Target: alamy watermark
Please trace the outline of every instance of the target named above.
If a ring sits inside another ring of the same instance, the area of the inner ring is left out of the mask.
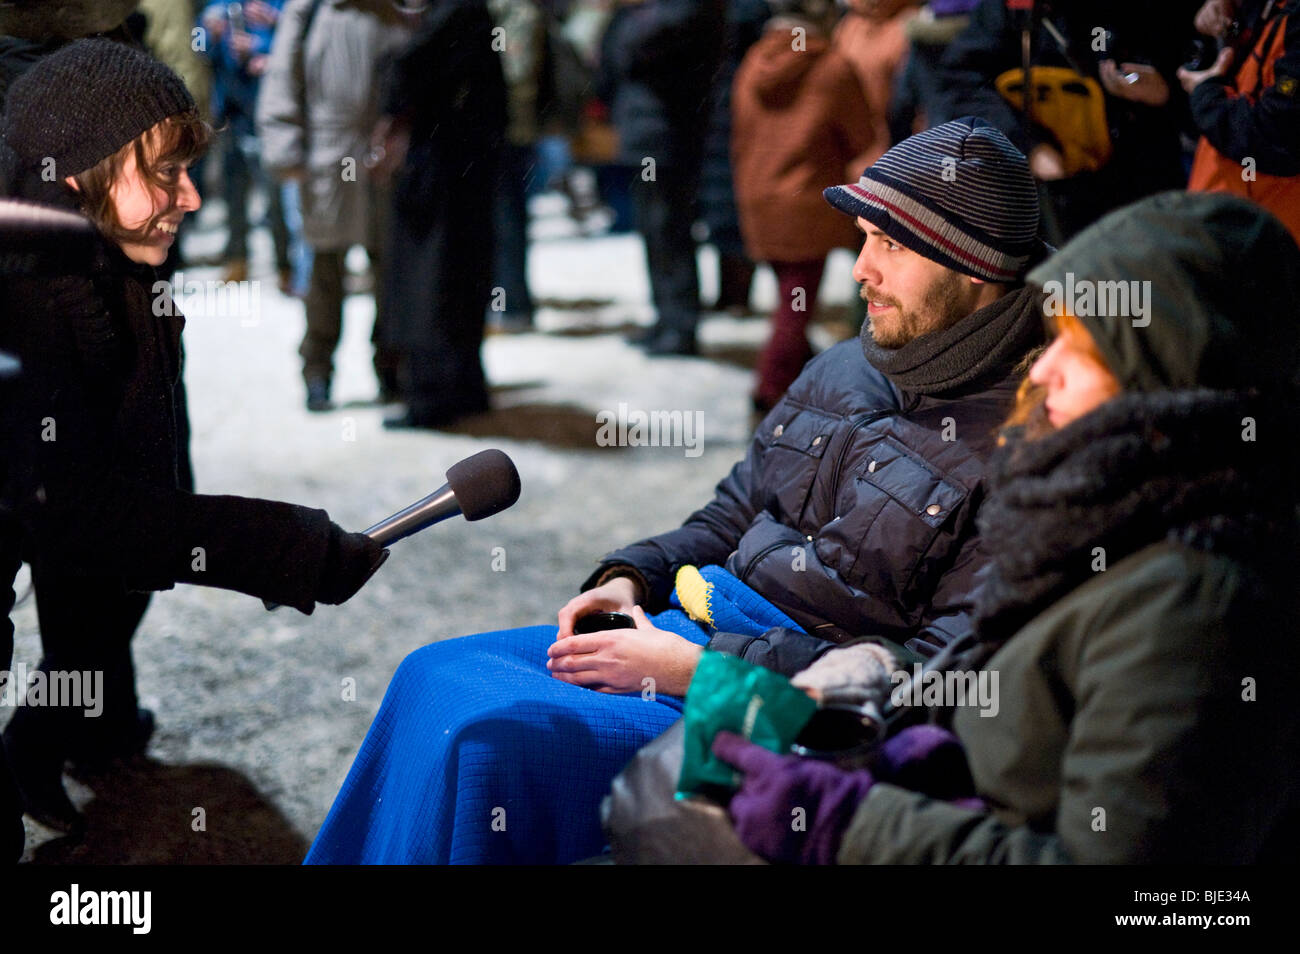
[[[969,670],[925,671],[921,663],[915,663],[911,675],[905,670],[897,670],[890,675],[892,684],[891,703],[896,707],[911,706],[933,708],[946,708],[962,706],[974,706],[980,708],[980,717],[995,717],[999,710],[999,673],[995,670]]]
[[[103,671],[69,671],[55,670],[48,672],[38,669],[29,673],[25,664],[20,662],[14,671],[0,670],[0,707],[71,707],[84,709],[83,717],[96,718],[103,712]]]
[[[683,447],[687,458],[699,457],[703,452],[704,411],[630,409],[627,403],[619,403],[616,411],[602,410],[596,413],[596,423],[600,425],[596,435],[596,444],[601,447],[620,446]]]
[[[177,271],[171,282],[160,280],[153,284],[152,291],[154,296],[152,308],[154,316],[172,316],[182,312],[191,317],[222,318],[238,318],[243,327],[255,327],[260,321],[261,282],[257,280],[229,281],[209,280],[205,281],[187,280],[183,271]]]
[[[1133,327],[1145,327],[1149,325],[1152,294],[1150,280],[1133,280],[1095,281],[1088,279],[1077,280],[1073,272],[1067,272],[1064,283],[1054,279],[1044,283],[1043,290],[1046,296],[1043,306],[1046,315],[1059,315],[1064,311],[1077,317],[1131,318]]]

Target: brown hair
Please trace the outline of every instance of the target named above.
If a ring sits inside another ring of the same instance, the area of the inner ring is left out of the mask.
[[[175,205],[178,185],[174,179],[163,175],[161,171],[170,165],[185,165],[197,159],[206,149],[213,133],[212,127],[200,117],[195,109],[165,119],[89,169],[75,175],[82,210],[106,236],[120,243],[143,241],[163,215]],[[135,157],[136,167],[145,182],[164,191],[169,199],[167,206],[157,212],[137,230],[126,229],[118,217],[111,193],[113,185],[121,175],[130,154]],[[157,129],[157,150],[152,162],[148,157],[148,144]]]

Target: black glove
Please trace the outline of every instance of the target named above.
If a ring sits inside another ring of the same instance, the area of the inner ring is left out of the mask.
[[[315,601],[336,606],[343,603],[357,593],[388,557],[390,552],[363,533],[350,533],[331,522],[329,547]]]

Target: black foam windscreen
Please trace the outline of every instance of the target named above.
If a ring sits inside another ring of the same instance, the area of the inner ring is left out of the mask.
[[[447,471],[446,477],[466,520],[473,521],[491,516],[513,505],[518,499],[521,488],[519,475],[511,459],[499,449],[487,449],[455,464]]]
[[[87,218],[77,213],[13,199],[0,199],[0,274],[22,275],[60,274],[76,271],[89,264],[92,256],[96,231]]]

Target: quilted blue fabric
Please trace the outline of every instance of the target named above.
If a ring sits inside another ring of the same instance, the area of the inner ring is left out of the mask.
[[[604,846],[598,807],[612,780],[638,749],[659,735],[682,714],[680,697],[603,694],[553,679],[545,667],[547,647],[556,639],[556,626],[534,626],[445,640],[414,651],[400,665],[349,773],[307,857],[308,864],[403,863],[562,864],[600,854]],[[711,634],[677,608],[653,616],[654,625],[704,645]],[[762,617],[762,599],[722,570],[709,582],[735,593]],[[733,613],[728,618],[759,633],[768,627]]]

